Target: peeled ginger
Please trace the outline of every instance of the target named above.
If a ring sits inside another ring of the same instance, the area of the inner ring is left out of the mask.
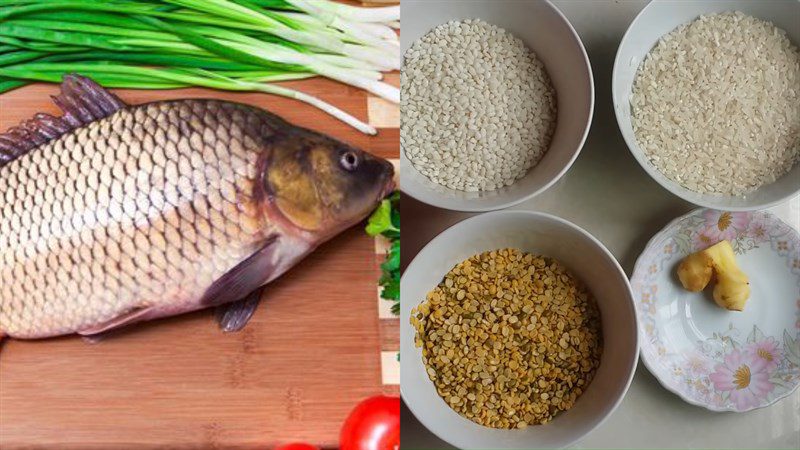
[[[715,281],[713,297],[718,306],[734,311],[742,311],[750,295],[750,287],[748,277],[737,265],[734,253],[729,241],[724,240],[706,249],[692,254],[684,258],[678,268],[678,276],[684,288],[693,292],[702,291],[714,277]]]

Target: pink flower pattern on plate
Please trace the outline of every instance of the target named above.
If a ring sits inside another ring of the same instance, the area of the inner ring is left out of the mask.
[[[705,230],[701,233],[713,238],[715,243],[725,239],[730,240],[734,240],[740,232],[744,231],[748,228],[749,217],[748,213],[738,212],[731,212],[712,210],[703,211],[703,216],[705,220]]]
[[[749,352],[734,349],[724,357],[724,362],[717,364],[714,372],[710,374],[709,378],[717,391],[729,392],[730,399],[739,411],[760,406],[775,386],[769,380],[769,374],[765,361],[760,358],[752,358]]]
[[[750,358],[754,360],[761,359],[764,363],[767,371],[771,372],[777,368],[780,360],[782,359],[782,354],[780,349],[780,345],[773,337],[769,336],[762,340],[749,345],[746,350],[749,354]]]
[[[692,246],[695,251],[703,250],[715,244],[721,240],[717,238],[717,234],[709,228],[700,231],[692,237]]]
[[[708,365],[707,358],[699,352],[692,352],[687,359],[686,364],[689,371],[691,375],[698,376],[705,376],[708,372]]]
[[[752,238],[754,242],[759,243],[766,242],[770,240],[769,231],[769,226],[765,217],[756,215],[752,217],[747,229],[747,235]]]

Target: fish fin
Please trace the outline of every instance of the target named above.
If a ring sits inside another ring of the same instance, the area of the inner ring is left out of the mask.
[[[259,304],[265,287],[260,287],[249,294],[244,298],[234,302],[221,305],[216,308],[216,316],[220,329],[224,332],[236,332],[244,328],[255,312]]]
[[[107,336],[106,333],[98,333],[100,334],[95,334],[83,336],[82,335],[81,339],[88,344],[93,345],[97,344],[104,340]]]
[[[279,238],[276,233],[267,238],[260,249],[214,282],[205,293],[201,301],[203,306],[216,306],[241,300],[260,286],[268,279],[275,268],[275,251]]]
[[[78,331],[77,333],[83,336],[90,336],[95,337],[101,333],[114,329],[139,321],[151,311],[153,307],[145,306],[140,307],[136,307],[108,321]],[[101,337],[98,337],[98,342]]]
[[[64,113],[61,117],[40,113],[3,133],[0,133],[0,167],[5,165],[46,143],[87,124],[106,117],[127,106],[123,101],[90,79],[74,74],[64,75],[59,96],[52,97],[53,101]]]

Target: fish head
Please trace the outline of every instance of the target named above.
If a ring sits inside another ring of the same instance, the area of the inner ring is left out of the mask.
[[[266,163],[262,167],[262,178],[265,192],[271,210],[277,211],[284,221],[310,235],[319,242],[326,240],[364,219],[394,188],[392,163],[344,143],[306,130],[298,130],[273,142]]]

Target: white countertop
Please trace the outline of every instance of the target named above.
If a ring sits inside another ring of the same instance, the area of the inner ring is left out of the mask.
[[[539,197],[512,208],[549,212],[576,223],[602,241],[630,274],[636,259],[650,238],[672,219],[694,207],[672,195],[647,176],[629,152],[618,130],[611,102],[611,71],[618,44],[629,24],[648,1],[642,0],[553,0],[571,22],[584,42],[593,67],[596,90],[595,114],[589,137],[577,161],[561,181]],[[621,406],[604,424],[578,444],[580,448],[800,448],[800,390],[770,407],[745,413],[716,413],[688,404],[662,387],[640,362],[633,382]],[[470,215],[437,209],[420,203],[406,196],[402,203],[403,222],[403,268],[428,241],[444,229]],[[426,430],[404,405],[402,412],[402,448],[452,448]],[[777,208],[780,216],[800,229],[800,197]]]

